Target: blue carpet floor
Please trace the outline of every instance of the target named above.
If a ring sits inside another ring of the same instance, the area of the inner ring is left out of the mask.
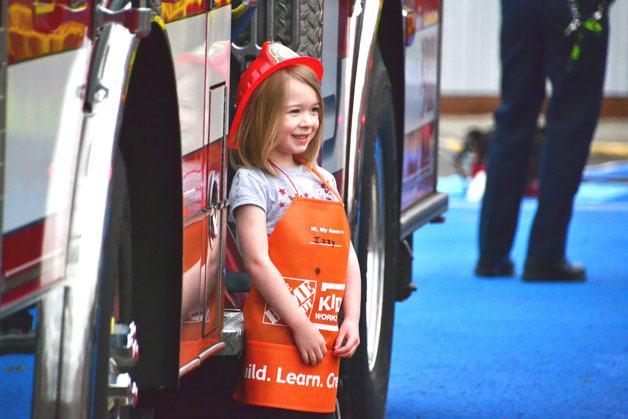
[[[396,320],[387,413],[389,418],[628,418],[628,184],[603,184],[584,184],[579,193],[570,231],[568,254],[572,260],[581,261],[588,267],[589,281],[578,284],[526,283],[517,278],[488,280],[476,278],[472,273],[476,257],[478,204],[466,203],[454,190],[444,224],[426,226],[415,233],[413,274],[419,290],[406,301],[396,305]],[[530,224],[535,208],[535,201],[526,201],[523,206],[513,257],[520,274]]]

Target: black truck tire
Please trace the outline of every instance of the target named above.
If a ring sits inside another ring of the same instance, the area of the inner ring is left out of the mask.
[[[360,323],[360,345],[353,358],[342,363],[341,371],[341,386],[339,397],[342,418],[383,418],[385,414],[393,334],[397,243],[399,235],[399,195],[396,156],[396,140],[394,108],[390,81],[378,50],[376,50],[367,116],[359,216],[359,241],[357,251],[362,273],[362,297]]]

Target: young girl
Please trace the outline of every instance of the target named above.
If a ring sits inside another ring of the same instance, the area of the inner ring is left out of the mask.
[[[266,42],[258,57],[243,74],[237,93],[238,108],[229,137],[229,145],[236,149],[241,164],[233,180],[230,193],[231,213],[236,222],[238,238],[246,269],[252,278],[252,287],[244,308],[245,336],[244,368],[234,397],[245,406],[248,417],[329,417],[336,407],[339,359],[352,357],[359,343],[360,272],[341,198],[338,194],[333,176],[315,163],[321,143],[323,107],[319,84],[322,76],[322,65],[312,57],[301,57],[283,45]]]

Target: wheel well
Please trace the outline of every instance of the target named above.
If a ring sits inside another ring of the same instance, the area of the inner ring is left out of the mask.
[[[140,41],[130,75],[119,139],[119,147],[127,167],[132,231],[132,316],[138,327],[138,337],[141,355],[133,376],[141,388],[177,387],[178,382],[182,263],[182,216],[181,147],[176,88],[172,58],[165,34],[158,25],[153,24],[151,34]]]

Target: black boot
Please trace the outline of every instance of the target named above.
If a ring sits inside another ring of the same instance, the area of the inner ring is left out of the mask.
[[[514,275],[514,266],[512,260],[506,257],[497,261],[493,261],[482,258],[479,259],[476,265],[475,272],[476,275],[482,277],[510,277]]]
[[[565,259],[563,259],[553,262],[544,262],[528,257],[525,263],[522,279],[528,281],[536,281],[573,282],[586,280],[586,272],[585,267],[579,264],[571,263]]]

